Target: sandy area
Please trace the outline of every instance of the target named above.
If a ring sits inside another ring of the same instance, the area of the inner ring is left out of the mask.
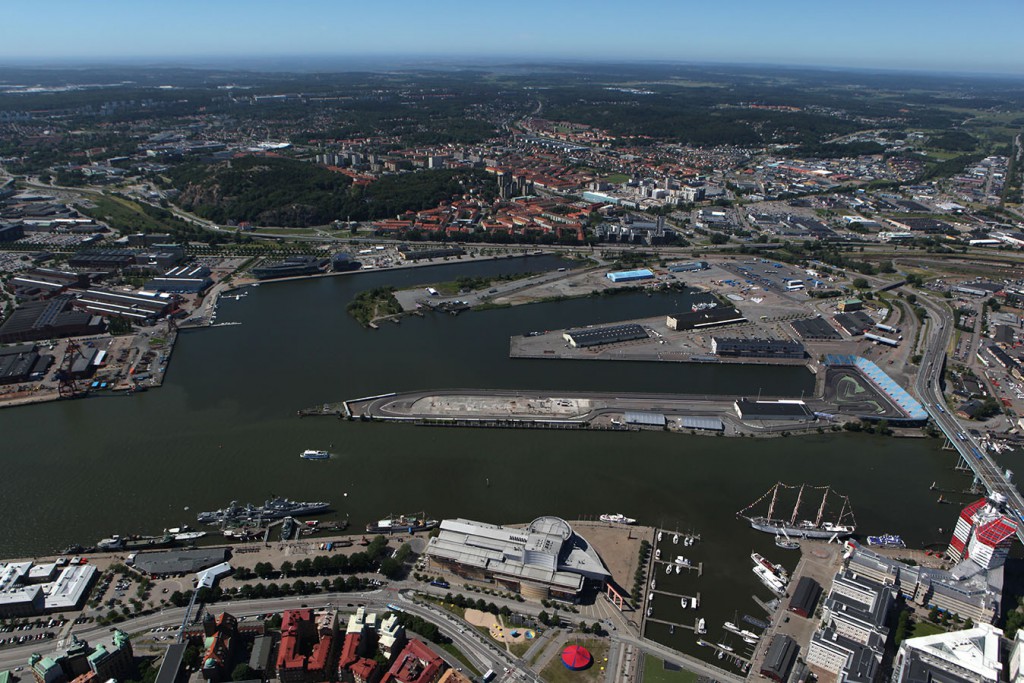
[[[519,643],[527,640],[526,633],[535,633],[529,629],[506,628],[500,616],[470,608],[465,610],[465,619],[472,625],[487,628],[491,637],[497,641],[507,643]]]

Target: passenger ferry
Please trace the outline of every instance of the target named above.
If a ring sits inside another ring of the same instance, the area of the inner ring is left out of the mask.
[[[328,451],[307,449],[300,454],[300,458],[310,460],[322,460],[330,458],[330,454]]]

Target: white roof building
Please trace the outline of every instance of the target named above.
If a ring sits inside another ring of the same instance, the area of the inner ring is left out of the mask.
[[[1002,679],[1003,664],[1000,657],[1002,630],[987,624],[982,624],[971,629],[907,639],[901,645],[894,662],[893,683],[914,683],[937,680],[947,683],[961,682],[970,683],[997,683]]]

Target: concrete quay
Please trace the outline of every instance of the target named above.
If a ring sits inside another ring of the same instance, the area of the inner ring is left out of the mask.
[[[562,392],[487,390],[455,389],[451,390],[393,393],[348,400],[343,403],[341,414],[348,417],[372,420],[404,422],[419,424],[457,426],[627,430],[640,428],[625,424],[622,418],[627,411],[659,413],[666,416],[668,429],[681,429],[674,417],[718,417],[724,422],[726,434],[757,433],[766,434],[784,430],[794,431],[816,427],[815,423],[779,422],[749,424],[739,420],[734,407],[735,396],[713,395],[658,394],[582,392]],[[812,411],[835,412],[835,408],[819,398],[804,399]],[[339,414],[320,408],[302,414]]]

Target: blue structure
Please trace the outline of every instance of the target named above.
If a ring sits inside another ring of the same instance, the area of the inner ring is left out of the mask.
[[[907,416],[908,421],[926,421],[929,415],[920,402],[913,397],[894,380],[872,361],[858,356],[842,354],[827,354],[825,364],[829,366],[854,366],[867,378],[890,398]]]
[[[614,283],[648,279],[654,278],[654,273],[648,269],[636,269],[638,270],[611,272],[607,273],[606,277]]]

